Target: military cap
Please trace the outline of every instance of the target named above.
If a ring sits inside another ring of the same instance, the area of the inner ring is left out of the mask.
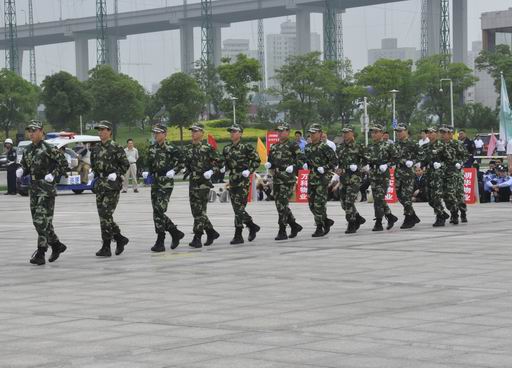
[[[155,124],[152,128],[152,132],[155,133],[163,133],[167,132],[167,127],[165,125],[161,124]]]
[[[396,131],[403,131],[408,129],[407,125],[403,123],[399,123],[394,129]]]
[[[308,130],[309,133],[314,133],[323,131],[322,130],[322,128],[320,124],[315,124],[317,123],[313,124],[312,124]]]
[[[97,125],[93,128],[98,130],[101,129],[107,129],[112,130],[112,123],[106,120],[103,120],[96,124]]]
[[[437,132],[437,127],[433,126],[426,128],[425,131],[426,132],[428,133]]]
[[[347,125],[342,129],[342,133],[344,133],[353,132],[354,130],[352,126],[351,125]]]
[[[194,131],[204,131],[204,125],[201,123],[194,123],[189,129],[189,130]]]
[[[39,121],[35,120],[31,120],[26,127],[25,130],[42,129],[43,129],[43,123]]]
[[[451,131],[450,127],[446,126],[447,125],[443,125],[439,127],[438,131],[441,132],[449,132]]]
[[[277,125],[276,130],[281,131],[290,130],[290,127],[288,123],[287,123],[282,122]]]
[[[243,127],[237,124],[234,124],[230,126],[227,130],[229,132],[237,131],[239,132],[243,132]]]
[[[378,124],[374,124],[370,126],[369,129],[370,131],[374,130],[372,131],[383,131],[384,129],[382,125]]]

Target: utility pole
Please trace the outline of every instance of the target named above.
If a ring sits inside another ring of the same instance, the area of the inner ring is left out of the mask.
[[[266,81],[265,64],[266,66],[265,59],[265,53],[264,32],[264,28],[263,19],[259,19],[258,22],[258,60],[260,64],[260,71],[262,79],[259,84],[259,91],[260,96],[266,88]]]
[[[324,60],[335,61],[337,60],[337,53],[336,46],[337,48],[336,35],[337,30],[336,23],[336,2],[332,0],[325,0],[324,18]]]
[[[450,61],[451,48],[450,43],[450,23],[449,4],[449,0],[441,0],[441,17],[440,40],[440,54],[444,56],[442,62],[445,68]]]
[[[107,13],[106,0],[96,0],[96,25],[97,63],[99,65],[108,64],[109,62],[107,39]]]
[[[121,59],[120,54],[120,49],[119,32],[118,11],[118,0],[114,0],[114,20],[115,26],[114,24],[115,29],[116,43],[116,52],[114,57],[117,59],[114,64],[117,68],[116,72],[120,72]]]
[[[14,72],[19,75],[21,74],[21,70],[19,70],[19,59],[17,44],[17,35],[16,12],[16,7],[15,0],[4,0],[4,13],[5,35],[5,39],[9,42],[5,54],[5,60],[6,68]]]
[[[36,62],[35,51],[35,47],[36,46],[32,45],[29,50],[30,77],[30,82],[35,85],[37,85]],[[32,0],[28,0],[29,14],[29,35],[30,39],[33,39],[34,35],[34,28],[33,9],[33,5]]]
[[[430,0],[422,0],[421,9],[421,58],[424,58],[428,56],[428,1]]]
[[[345,71],[343,63],[344,63],[344,51],[343,28],[343,10],[339,10],[336,15],[336,53],[337,59],[339,63],[338,68],[338,75],[342,78],[344,78],[344,73]]]
[[[200,64],[203,81],[202,82],[204,91],[206,92],[208,117],[210,116],[210,95],[209,97],[213,68],[213,51],[214,49],[212,15],[212,0],[201,0],[201,55]]]

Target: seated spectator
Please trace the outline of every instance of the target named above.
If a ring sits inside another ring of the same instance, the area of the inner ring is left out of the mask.
[[[484,175],[496,175],[496,167],[497,165],[495,160],[491,160],[489,163],[489,168],[485,173]]]
[[[267,200],[265,201],[270,201],[274,200],[273,196],[272,195],[272,178],[270,175],[266,175],[262,176],[258,174],[256,174],[256,183],[257,197],[258,201]]]
[[[340,192],[339,192],[341,184],[338,175],[335,175],[330,182],[328,186],[328,201],[339,201],[340,199]]]
[[[217,194],[218,198],[219,198],[219,202],[224,203],[230,202],[229,190],[228,192],[227,187],[226,185],[226,189],[225,189],[221,187],[220,186],[219,191]]]
[[[426,202],[427,200],[426,189],[426,180],[424,175],[424,171],[421,167],[415,169],[415,173],[416,173],[414,185],[413,196],[412,198],[413,202]]]
[[[362,180],[360,188],[361,198],[360,202],[366,202],[368,197],[368,190],[370,187],[370,181],[369,177],[368,172],[364,171],[362,174]]]
[[[489,202],[509,202],[510,198],[512,182],[512,178],[508,174],[508,169],[501,165],[497,167],[497,175],[493,177],[494,176],[487,176],[484,185],[484,196],[488,197]]]

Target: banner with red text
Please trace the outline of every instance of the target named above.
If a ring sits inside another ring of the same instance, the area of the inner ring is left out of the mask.
[[[299,170],[298,173],[296,189],[296,197],[295,201],[299,203],[307,203],[308,201],[308,176],[310,171],[308,170]]]
[[[270,147],[274,144],[279,142],[279,139],[278,132],[274,131],[267,131],[266,138],[266,144],[267,154],[270,153]]]
[[[388,203],[396,203],[398,200],[396,191],[395,178],[395,168],[390,168],[390,176],[389,183],[386,195],[385,196],[385,201]]]
[[[475,204],[478,199],[478,192],[477,187],[478,189],[477,178],[477,172],[476,168],[464,168],[464,189],[465,203],[470,204]]]

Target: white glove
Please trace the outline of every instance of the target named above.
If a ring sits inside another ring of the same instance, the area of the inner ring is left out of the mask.
[[[269,162],[266,162],[264,165],[264,166],[266,169],[270,169],[272,166],[273,165]]]
[[[286,168],[286,172],[291,174],[291,172],[292,174],[294,169],[293,165],[291,165]]]
[[[88,172],[91,173],[92,172],[92,168],[89,168]]]
[[[413,165],[413,161],[409,160],[408,159],[405,163],[406,167],[411,168]]]
[[[303,170],[308,170],[308,165],[306,162],[303,166]]]
[[[369,172],[370,168],[370,166],[369,165],[365,165],[362,169],[363,171],[368,172]]]
[[[349,167],[352,172],[358,171],[357,170],[358,166],[355,164],[351,164]]]
[[[224,166],[220,169],[220,173],[225,173],[226,169],[226,167]]]
[[[421,163],[419,162],[415,164],[416,169],[417,168],[421,168]]]
[[[44,180],[50,183],[54,181],[54,176],[51,174],[47,174],[44,179],[46,179]]]
[[[242,175],[246,178],[250,176],[250,171],[246,169],[247,170],[242,171]]]
[[[212,177],[213,173],[213,170],[209,170],[203,173],[204,178],[208,180]]]
[[[166,174],[166,177],[169,178],[173,178],[175,176],[175,172],[174,169],[169,170]]]
[[[336,174],[334,174],[331,180],[331,182],[338,182],[340,180],[340,176]]]
[[[437,162],[434,162],[433,165],[434,169],[436,169],[436,170],[440,168],[441,167],[441,163]]]
[[[460,163],[456,163],[455,166],[457,170],[460,170],[462,166]]]
[[[21,178],[23,176],[24,170],[22,168],[18,168],[16,171],[16,176],[17,178]]]
[[[387,168],[388,170],[388,166],[387,164],[383,164],[379,166],[379,168],[382,173],[386,172]]]
[[[317,169],[318,173],[323,174],[325,173],[325,169],[322,167],[318,167]]]
[[[117,179],[117,175],[116,173],[112,173],[110,174],[109,174],[107,178],[109,182],[110,181],[115,181]]]

